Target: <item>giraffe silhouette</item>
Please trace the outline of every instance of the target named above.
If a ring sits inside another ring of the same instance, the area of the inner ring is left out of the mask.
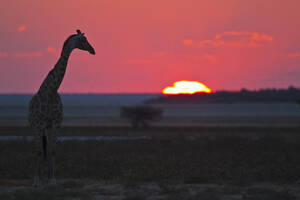
[[[69,57],[72,51],[77,48],[88,52],[94,55],[95,53],[94,48],[89,43],[83,33],[79,30],[77,30],[77,34],[74,34],[68,37],[64,43],[60,58],[52,70],[48,74],[41,85],[37,93],[34,95],[29,104],[29,113],[28,117],[29,123],[34,132],[34,140],[36,149],[36,171],[33,186],[38,188],[41,184],[40,180],[41,172],[41,166],[40,166],[42,155],[43,154],[45,159],[48,161],[48,185],[56,185],[55,172],[56,138],[58,129],[59,129],[63,120],[63,107],[60,96],[57,91],[59,88],[64,77]]]

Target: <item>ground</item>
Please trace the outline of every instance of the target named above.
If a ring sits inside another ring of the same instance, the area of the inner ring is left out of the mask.
[[[0,186],[0,199],[11,200],[17,199],[28,200],[48,200],[52,199],[75,200],[81,199],[86,200],[172,200],[244,200],[295,200],[300,199],[300,184],[285,184],[261,183],[242,185],[232,183],[204,184],[186,184],[174,181],[166,181],[145,183],[141,182],[119,182],[87,180],[60,180],[57,187],[43,187],[39,189],[35,189],[30,186],[30,181],[14,181],[10,180],[5,182],[4,186]]]
[[[84,136],[89,135],[124,136],[152,136],[147,140],[123,141],[90,141],[86,142],[74,141],[57,142],[56,173],[58,183],[57,187],[49,187],[45,185],[47,172],[46,163],[43,161],[43,187],[36,189],[32,188],[32,180],[34,173],[35,161],[35,155],[32,142],[26,140],[12,141],[0,141],[0,199],[15,200],[83,199],[148,200],[154,199],[221,200],[273,200],[300,199],[300,152],[299,127],[295,126],[205,126],[183,127],[150,127],[135,129],[128,127],[80,127],[68,126],[61,129],[61,135],[77,135]],[[31,135],[30,127],[0,127],[0,135],[15,135],[24,136]]]

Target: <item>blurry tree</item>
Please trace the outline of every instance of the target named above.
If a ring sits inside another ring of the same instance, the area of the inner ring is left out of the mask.
[[[137,105],[135,106],[122,106],[120,112],[120,114],[121,118],[125,118],[129,120],[130,120],[132,127],[147,126],[148,126],[149,121],[154,121],[159,119],[162,117],[163,111],[161,108],[154,107],[149,105]]]

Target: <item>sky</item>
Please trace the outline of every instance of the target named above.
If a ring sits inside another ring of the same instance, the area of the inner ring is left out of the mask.
[[[25,0],[9,0],[1,3],[0,12],[0,93],[35,93],[48,72],[53,68],[59,57],[63,43],[69,35],[74,34],[78,28],[83,32],[96,52],[95,56],[80,50],[74,50],[69,60],[67,71],[59,92],[64,93],[156,93],[161,92],[163,88],[173,85],[174,81],[187,80],[202,82],[214,91],[221,90],[238,90],[242,88],[250,89],[300,87],[300,0],[156,0]]]

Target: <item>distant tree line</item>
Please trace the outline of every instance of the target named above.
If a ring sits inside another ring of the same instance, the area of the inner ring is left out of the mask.
[[[226,91],[220,91],[213,93],[208,94],[206,93],[197,93],[193,95],[163,95],[157,98],[147,100],[143,103],[150,104],[164,104],[197,103],[257,103],[282,103],[295,102],[300,103],[300,89],[292,87],[287,88],[289,89],[264,89],[251,91],[246,89],[242,89],[239,91],[234,92]]]

